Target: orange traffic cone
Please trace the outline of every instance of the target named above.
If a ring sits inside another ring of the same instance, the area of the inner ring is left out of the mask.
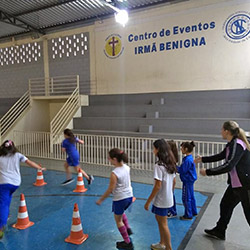
[[[66,242],[80,245],[81,244],[88,238],[88,234],[84,234],[83,231],[82,227],[81,222],[79,211],[77,203],[74,204],[74,209],[72,219],[71,232],[69,236],[65,239]]]
[[[19,208],[18,215],[17,223],[12,225],[12,227],[19,229],[25,229],[35,224],[34,223],[34,222],[29,221],[28,213],[25,200],[24,194],[21,194],[20,197],[20,204]]]
[[[37,169],[39,170],[37,170],[37,176],[35,184],[34,182],[33,185],[38,186],[43,186],[47,184],[48,183],[44,182],[44,180],[42,170]]]
[[[86,192],[87,190],[84,185],[83,176],[82,177],[82,173],[79,169],[78,173],[77,184],[75,191],[74,189],[73,192]]]

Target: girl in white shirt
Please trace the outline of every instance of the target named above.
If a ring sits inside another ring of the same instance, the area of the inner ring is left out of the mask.
[[[155,250],[162,249],[172,250],[171,243],[171,238],[170,233],[167,222],[167,218],[168,208],[173,206],[173,180],[175,176],[176,171],[175,158],[172,152],[168,143],[163,139],[157,139],[153,144],[153,153],[158,159],[154,167],[154,180],[155,180],[153,189],[147,201],[144,206],[145,210],[149,210],[150,203],[153,201],[152,211],[155,215],[158,225],[160,233],[160,242],[155,244],[151,244],[151,249]]]
[[[0,240],[4,234],[4,227],[7,223],[9,213],[9,209],[12,197],[12,195],[21,184],[20,162],[24,162],[28,165],[34,168],[42,170],[47,170],[34,162],[30,160],[23,155],[17,151],[13,141],[7,139],[0,147]]]
[[[109,156],[108,158],[110,162],[116,168],[112,172],[110,178],[110,183],[108,188],[106,191],[96,203],[97,205],[101,205],[101,204],[112,192],[113,196],[112,212],[114,212],[114,216],[118,229],[123,237],[124,241],[116,243],[116,247],[120,249],[134,249],[133,244],[129,236],[133,233],[128,223],[128,220],[125,214],[125,210],[132,204],[133,193],[131,185],[130,174],[130,167],[124,163],[128,163],[128,158],[126,154],[120,149],[114,148],[109,151]]]

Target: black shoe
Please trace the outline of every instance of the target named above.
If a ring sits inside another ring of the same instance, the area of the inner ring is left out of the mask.
[[[116,243],[116,247],[119,249],[124,249],[133,250],[134,248],[132,241],[129,242],[131,243],[127,243],[124,241],[120,242],[118,242]]]
[[[216,227],[215,228],[208,230],[210,229],[205,229],[204,232],[209,236],[213,238],[221,240],[225,240],[225,234],[222,233],[217,230]]]
[[[62,186],[67,185],[73,182],[75,180],[71,178],[71,179],[66,180],[62,183],[61,184]]]
[[[88,181],[88,185],[91,185],[94,179],[93,175],[89,175],[89,180],[86,181]]]
[[[192,218],[184,217],[186,216],[182,216],[181,215],[180,220],[190,220],[188,221],[192,220]]]
[[[131,228],[127,228],[127,232],[129,236],[133,234],[133,230],[132,232]]]

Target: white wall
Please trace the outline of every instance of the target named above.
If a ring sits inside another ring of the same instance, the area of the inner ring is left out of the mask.
[[[147,11],[131,14],[129,23],[124,28],[116,24],[113,19],[105,20],[102,24],[98,23],[95,24],[95,36],[96,50],[95,54],[97,86],[97,94],[135,93],[202,90],[231,89],[246,88],[250,88],[250,40],[246,40],[250,35],[241,40],[229,40],[225,34],[225,30],[223,26],[229,17],[239,11],[241,12],[246,11],[250,17],[250,1],[210,1],[195,0],[176,4],[163,6]],[[115,33],[115,40],[119,34],[121,41],[121,45],[124,49],[122,53],[118,57],[106,56],[104,52],[107,38]],[[166,49],[166,42],[179,41],[183,41],[194,38],[197,38],[201,46],[197,46],[186,48],[173,49],[160,51],[160,44],[163,43]],[[129,42],[129,38],[136,35],[144,34],[156,32],[157,37],[143,40]],[[195,25],[199,28],[199,24],[204,25],[208,24],[210,27],[206,30],[202,29],[195,32],[185,32],[181,34],[180,29]],[[156,46],[156,51],[149,53],[138,54],[138,46],[150,45],[151,49],[154,43]],[[162,37],[159,36],[162,29],[170,31],[170,35]],[[173,30],[175,26],[179,27],[178,34],[173,35]],[[250,20],[244,27],[250,27]]]

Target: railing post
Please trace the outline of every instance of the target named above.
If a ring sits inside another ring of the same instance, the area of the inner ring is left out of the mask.
[[[45,89],[45,96],[49,96],[49,90],[50,78],[45,78],[44,81],[45,87],[44,85]]]
[[[53,151],[53,135],[51,131],[50,134],[50,153],[53,153],[54,149]]]
[[[54,92],[53,79],[52,77],[51,79],[51,83],[50,81],[51,85],[51,94]]]

